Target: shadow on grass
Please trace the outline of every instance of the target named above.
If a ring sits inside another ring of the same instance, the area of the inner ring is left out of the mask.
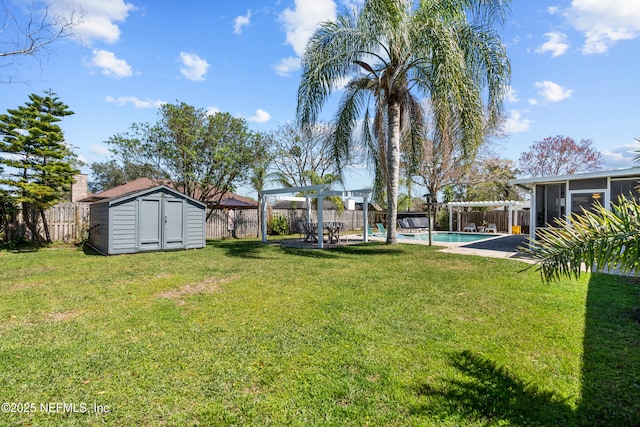
[[[401,245],[387,245],[381,242],[372,242],[368,243],[361,243],[353,245],[336,246],[328,250],[341,254],[352,255],[371,255],[394,256],[399,256],[404,254],[405,252]]]
[[[102,254],[88,244],[82,244],[77,247],[86,255],[91,256],[104,256],[104,254]]]
[[[440,412],[444,418],[457,417],[461,419],[490,424],[505,422],[514,425],[542,426],[555,425],[574,425],[575,414],[572,408],[565,400],[551,391],[542,390],[517,378],[505,368],[486,358],[468,351],[452,355],[451,363],[465,378],[449,380],[444,389],[436,389],[427,383],[418,388],[418,395],[428,398],[429,403],[415,408],[413,412],[417,414]]]
[[[209,240],[206,242],[206,246],[218,248],[226,252],[226,254],[232,257],[247,258],[258,258],[263,259],[265,258],[264,251],[265,244],[255,240],[249,240],[240,239],[236,240]]]
[[[399,245],[391,246],[380,243],[360,243],[362,244],[340,245],[335,245],[327,247],[323,249],[313,248],[300,248],[285,246],[283,244],[283,250],[288,254],[316,258],[338,258],[343,255],[360,256],[402,256],[405,252]]]
[[[16,240],[5,242],[0,242],[0,251],[5,251],[15,253],[27,253],[36,252],[42,248],[46,248],[48,246],[42,243],[36,242],[31,242],[24,239],[16,239]]]
[[[575,409],[554,392],[541,389],[516,377],[505,368],[486,358],[468,351],[456,354],[451,359],[451,363],[462,375],[462,379],[450,380],[443,386],[435,387],[427,383],[419,386],[417,392],[420,397],[426,398],[426,402],[415,407],[413,412],[417,414],[439,414],[445,419],[458,417],[484,424],[507,422],[514,425],[611,426],[640,426],[640,284],[638,280],[602,274],[592,274],[588,285],[582,358],[582,389],[580,399]]]
[[[640,285],[637,279],[625,278],[602,274],[593,274],[590,279],[586,304],[585,333],[583,343],[582,398],[578,407],[578,421],[580,425],[640,426],[640,324],[637,318],[637,308],[640,304]]]

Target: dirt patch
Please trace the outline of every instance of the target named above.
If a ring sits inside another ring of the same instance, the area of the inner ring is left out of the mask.
[[[46,318],[50,321],[57,322],[69,320],[75,318],[79,316],[79,313],[75,311],[68,311],[64,312],[59,312],[49,313]]]
[[[159,294],[158,297],[174,300],[179,305],[185,305],[184,297],[191,295],[204,294],[210,294],[217,293],[222,291],[221,285],[229,282],[233,279],[232,277],[224,278],[215,278],[208,278],[199,283],[193,284],[187,284],[177,289],[172,289]]]

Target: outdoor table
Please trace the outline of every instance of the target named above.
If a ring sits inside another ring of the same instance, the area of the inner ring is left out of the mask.
[[[326,233],[327,238],[322,240],[329,243],[339,243],[340,236],[340,232],[344,227],[343,223],[339,222],[323,222],[323,237]],[[317,241],[318,229],[318,223],[309,223],[306,232],[307,238],[305,238],[306,242],[308,238],[313,237],[313,241]]]

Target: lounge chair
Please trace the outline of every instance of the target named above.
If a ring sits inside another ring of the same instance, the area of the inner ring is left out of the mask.
[[[412,228],[409,223],[409,222],[407,218],[402,218],[398,220],[398,222],[400,229],[408,229]]]
[[[485,229],[485,232],[490,232],[497,233],[497,227],[495,223],[489,223]]]
[[[408,219],[409,224],[413,229],[422,230],[427,230],[429,227],[428,218],[424,217],[413,217]]]
[[[386,235],[387,232],[383,224],[381,223],[376,223],[376,227],[377,227],[379,233],[385,235]]]
[[[477,232],[477,231],[475,223],[468,223],[463,229],[462,231],[465,232]]]

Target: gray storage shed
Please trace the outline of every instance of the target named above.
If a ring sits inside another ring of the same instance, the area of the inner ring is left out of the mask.
[[[205,215],[206,205],[164,185],[136,191],[92,203],[90,207],[90,227],[89,237],[91,245],[102,254],[107,255],[155,251],[201,248],[205,247]]]

